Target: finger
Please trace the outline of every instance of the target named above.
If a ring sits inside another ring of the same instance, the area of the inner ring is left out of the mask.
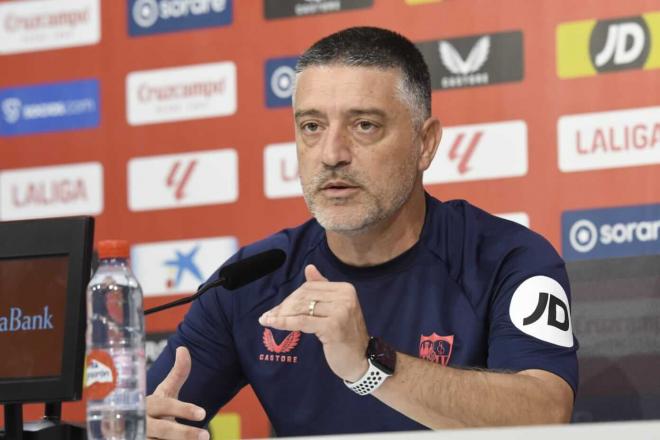
[[[169,420],[162,420],[149,417],[146,418],[147,432],[147,437],[150,438],[168,440],[182,439],[195,440],[208,440],[210,436],[206,430],[177,423],[177,422]]]
[[[188,348],[181,346],[176,349],[175,361],[174,365],[164,380],[158,385],[153,394],[154,395],[177,398],[181,388],[188,378],[191,368],[191,360]]]
[[[306,280],[309,281],[328,281],[320,272],[314,265],[310,264],[306,266],[304,271]]]
[[[151,395],[147,397],[147,414],[152,417],[160,418],[165,417],[176,417],[193,421],[202,421],[205,417],[206,413],[204,409],[191,403],[183,402],[171,397],[160,397]]]
[[[280,330],[295,331],[301,331],[305,333],[318,333],[326,323],[324,322],[329,318],[313,317],[304,315],[292,316],[277,316],[266,314],[259,318],[260,325],[270,327]]]
[[[315,299],[307,299],[315,297],[307,295],[296,298],[290,298],[278,306],[265,313],[274,316],[297,316],[304,315],[316,317],[326,317],[330,316],[333,309],[333,301],[323,301]]]

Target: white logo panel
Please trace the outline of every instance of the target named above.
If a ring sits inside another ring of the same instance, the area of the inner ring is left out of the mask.
[[[296,148],[296,143],[280,143],[267,145],[264,151],[264,190],[266,197],[271,199],[278,198],[302,196],[302,188],[300,184]]]
[[[236,66],[232,61],[142,71],[129,73],[126,80],[127,121],[131,125],[139,125],[233,115],[237,109]]]
[[[527,136],[526,122],[519,120],[494,123],[478,124],[446,127],[434,159],[429,168],[424,174],[424,183],[429,184],[524,176],[528,169]]]
[[[128,163],[128,202],[130,210],[135,211],[194,206],[235,202],[238,198],[238,154],[233,148],[212,151],[133,158]]]
[[[660,107],[645,108],[561,116],[558,122],[558,157],[559,167],[562,172],[570,172],[660,164]]]
[[[573,347],[573,335],[568,298],[562,286],[552,278],[545,276],[533,276],[520,284],[512,296],[509,311],[511,321],[521,331],[540,340],[565,347]]]
[[[0,55],[56,49],[96,44],[100,41],[101,34],[100,5],[100,0],[69,0],[63,1],[41,0],[27,0],[0,3]]]
[[[145,296],[152,296],[190,293],[196,291],[199,285],[206,281],[215,270],[238,250],[238,240],[234,237],[218,237],[216,238],[202,238],[194,240],[167,241],[161,242],[138,244],[131,247],[131,266],[142,287]]]
[[[99,215],[103,210],[103,169],[101,164],[96,162],[66,165],[8,170],[0,172],[0,221],[81,215]]]
[[[512,221],[528,228],[529,228],[530,222],[528,214],[524,212],[512,212],[510,213],[506,213],[494,214],[497,216],[504,219]]]

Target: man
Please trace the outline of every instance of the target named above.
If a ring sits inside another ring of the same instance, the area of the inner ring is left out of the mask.
[[[440,122],[432,116],[429,72],[416,46],[396,33],[376,28],[351,28],[321,39],[300,58],[293,103],[299,168],[305,200],[314,218],[301,226],[281,232],[241,250],[232,261],[272,248],[281,248],[288,254],[284,267],[232,294],[219,288],[196,301],[164,351],[149,372],[147,433],[154,438],[208,438],[205,431],[175,422],[174,417],[203,424],[246,383],[251,384],[279,436],[473,426],[568,422],[577,385],[576,347],[570,326],[568,282],[562,260],[542,237],[514,223],[494,217],[463,201],[441,202],[424,193],[422,175],[432,161],[441,136]]]

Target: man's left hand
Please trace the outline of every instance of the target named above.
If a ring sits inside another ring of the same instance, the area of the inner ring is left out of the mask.
[[[345,282],[329,282],[313,264],[305,267],[306,282],[285,299],[282,303],[262,315],[259,319],[261,325],[281,330],[296,331],[315,334],[322,344],[326,359],[332,371],[341,378],[351,382],[357,381],[369,369],[365,354],[369,338],[361,309],[354,286]]]

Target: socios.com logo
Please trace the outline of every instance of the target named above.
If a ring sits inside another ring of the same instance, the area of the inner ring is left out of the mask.
[[[295,80],[295,68],[298,57],[284,57],[266,60],[265,69],[265,79],[266,101],[267,107],[283,107],[290,106]]]
[[[585,20],[560,24],[557,28],[557,73],[560,78],[569,78],[594,75],[600,73],[633,69],[660,69],[660,57],[652,55],[652,48],[660,43],[660,12],[653,12],[637,16],[604,20]]]
[[[128,0],[128,9],[129,33],[133,36],[147,35],[151,34],[227,25],[232,22],[232,0]]]
[[[660,204],[566,212],[562,214],[563,243],[564,258],[568,260],[633,256],[660,253]]]
[[[49,132],[98,127],[100,118],[100,87],[97,79],[83,80],[0,89],[0,136],[10,136],[43,132]]]
[[[21,113],[21,108],[22,104],[20,99],[14,98],[5,98],[2,102],[1,107],[4,119],[8,124],[15,124],[20,119]]]

